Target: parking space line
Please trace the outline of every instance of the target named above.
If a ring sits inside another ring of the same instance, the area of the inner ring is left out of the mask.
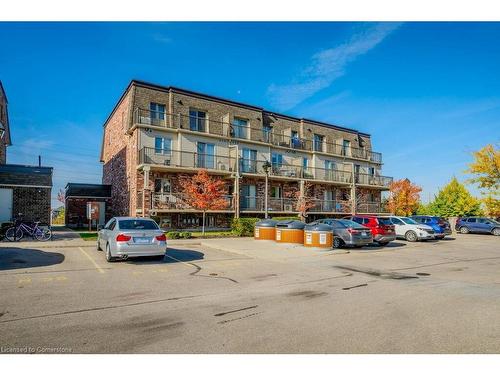
[[[102,274],[106,272],[95,262],[95,260],[81,247],[79,247],[79,249],[91,262],[94,266],[98,272]]]

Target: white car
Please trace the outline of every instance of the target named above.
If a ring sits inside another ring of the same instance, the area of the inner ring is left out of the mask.
[[[410,218],[398,216],[389,216],[388,218],[395,227],[396,237],[405,239],[408,241],[413,242],[421,240],[428,240],[435,239],[435,233],[432,227],[424,224],[421,224]]]
[[[153,256],[164,257],[167,248],[166,235],[158,226],[154,220],[146,218],[128,217],[112,217],[103,228],[98,231],[97,246],[97,250],[105,250],[105,254],[107,262],[112,262],[118,258],[125,259],[130,257]]]

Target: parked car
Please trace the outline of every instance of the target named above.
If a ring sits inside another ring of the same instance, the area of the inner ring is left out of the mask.
[[[500,222],[495,220],[484,217],[468,217],[466,218],[458,218],[456,222],[455,227],[456,231],[463,234],[474,233],[490,233],[497,236],[500,236]]]
[[[412,219],[421,224],[425,224],[431,227],[435,232],[435,238],[442,239],[447,235],[449,235],[452,233],[450,225],[448,221],[436,216],[419,215],[415,215],[410,217]]]
[[[405,239],[410,242],[414,242],[424,240],[430,240],[435,238],[435,233],[433,229],[429,226],[425,224],[421,224],[412,219],[407,217],[395,216],[389,216],[387,217],[390,221],[395,227],[396,237],[398,238]]]
[[[354,215],[343,218],[345,219],[354,221],[366,227],[370,228],[373,236],[373,241],[378,243],[381,246],[385,246],[390,242],[396,240],[395,228],[389,219],[372,215]]]
[[[345,219],[320,219],[315,222],[331,225],[333,229],[333,248],[339,248],[344,246],[361,247],[373,243],[373,237],[370,229],[353,221]]]
[[[118,258],[125,259],[132,257],[149,256],[164,256],[167,248],[167,242],[165,233],[160,229],[155,221],[147,218],[121,217],[112,217],[103,228],[98,231],[97,246],[97,250],[105,249],[105,254],[107,262],[112,262]]]

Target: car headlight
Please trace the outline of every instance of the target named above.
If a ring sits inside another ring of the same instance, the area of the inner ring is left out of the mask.
[[[424,227],[418,227],[416,228],[422,231],[426,231],[428,229]]]

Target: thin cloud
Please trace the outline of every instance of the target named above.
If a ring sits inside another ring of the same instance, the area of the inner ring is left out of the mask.
[[[374,26],[368,28],[361,32],[354,34],[348,42],[333,48],[320,51],[312,56],[310,64],[304,70],[300,77],[296,79],[290,84],[280,85],[273,84],[269,86],[268,91],[272,104],[277,108],[281,110],[287,110],[294,107],[317,92],[329,86],[338,78],[344,75],[346,66],[360,56],[366,53],[381,43],[384,39],[401,25],[400,23],[379,23]]]
[[[153,36],[153,40],[160,43],[167,44],[168,44],[172,42],[172,39],[169,37],[165,35],[161,34],[154,34]]]

